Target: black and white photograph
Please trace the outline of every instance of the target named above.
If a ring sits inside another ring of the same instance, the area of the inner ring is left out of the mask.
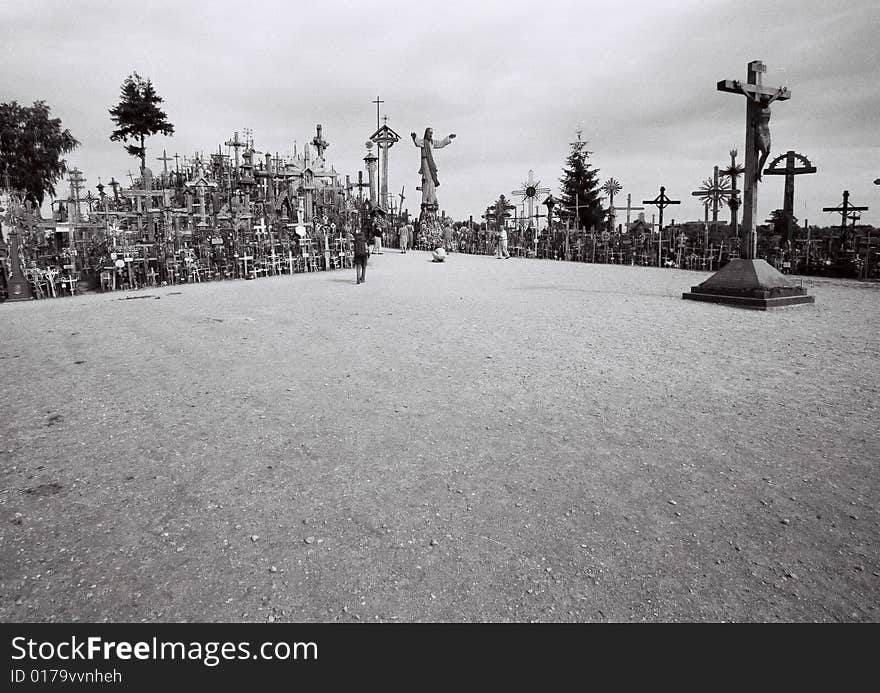
[[[484,2],[320,1],[182,2],[31,0],[0,5],[0,585],[0,623],[28,624],[401,624],[877,623],[880,618],[880,137],[880,6],[873,0],[741,0]]]

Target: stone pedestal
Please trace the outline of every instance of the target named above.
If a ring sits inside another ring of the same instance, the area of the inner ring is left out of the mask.
[[[806,295],[806,289],[794,285],[783,275],[763,260],[734,259],[703,283],[693,287],[691,291],[683,294],[684,299],[726,304],[741,307],[761,310],[792,305],[814,303],[814,297]]]

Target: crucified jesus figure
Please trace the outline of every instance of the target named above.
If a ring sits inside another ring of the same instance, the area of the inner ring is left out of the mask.
[[[762,181],[762,171],[770,152],[771,142],[769,124],[771,113],[770,104],[786,93],[786,87],[779,87],[774,95],[769,95],[748,93],[740,81],[736,80],[733,85],[748,98],[752,100],[759,108],[753,125],[755,129],[755,146],[760,159],[756,172],[756,181]]]

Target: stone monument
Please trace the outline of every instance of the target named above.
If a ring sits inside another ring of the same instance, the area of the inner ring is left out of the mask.
[[[412,131],[411,136],[415,146],[421,150],[420,165],[421,185],[418,189],[422,192],[420,220],[420,233],[428,235],[440,235],[440,225],[437,215],[439,205],[436,195],[436,189],[440,184],[437,175],[437,169],[433,156],[433,149],[438,149],[447,146],[457,136],[453,133],[442,139],[435,141],[433,137],[433,129],[429,127],[425,130],[424,137],[420,138]]]

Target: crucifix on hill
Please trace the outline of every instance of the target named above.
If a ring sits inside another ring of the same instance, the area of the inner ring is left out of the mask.
[[[663,222],[663,214],[664,210],[667,206],[681,204],[680,201],[671,200],[665,193],[665,186],[661,186],[659,195],[652,200],[644,200],[642,204],[650,204],[658,207],[659,211],[658,262],[658,267],[662,265]]]
[[[234,151],[235,173],[236,177],[238,176],[239,168],[239,149],[246,146],[246,142],[239,140],[239,133],[235,130],[233,139],[227,140],[224,144],[227,146],[233,147]]]
[[[817,170],[805,156],[796,153],[792,150],[788,150],[785,154],[775,158],[763,172],[766,175],[785,175],[783,211],[786,227],[786,237],[790,248],[793,241],[794,180],[795,175],[816,173]],[[784,158],[785,162],[784,168],[779,165]],[[800,166],[796,164],[796,159],[800,162]]]
[[[163,162],[163,170],[165,178],[167,185],[168,167],[168,162],[174,158],[167,156],[167,151],[163,149],[163,157],[157,157],[157,161],[158,160]]]
[[[640,211],[646,209],[643,207],[633,207],[631,204],[631,194],[627,193],[627,207],[613,207],[617,211],[626,211],[626,229],[628,232],[631,221],[631,211]]]
[[[841,247],[845,246],[848,239],[847,221],[852,219],[851,213],[859,211],[866,211],[870,208],[866,206],[854,206],[849,203],[849,191],[843,190],[843,200],[842,204],[836,207],[824,207],[822,211],[840,213],[842,218],[841,229]]]
[[[744,84],[738,80],[722,80],[717,83],[717,90],[746,96],[746,138],[743,207],[743,216],[742,223],[747,259],[755,259],[756,251],[755,221],[757,214],[757,185],[761,178],[761,170],[769,154],[770,148],[769,120],[771,115],[770,104],[776,100],[788,100],[791,95],[786,87],[775,88],[767,87],[762,84],[761,74],[767,71],[764,63],[756,60],[748,63],[747,72],[748,81]]]
[[[316,135],[311,142],[311,143],[316,149],[319,158],[323,159],[324,152],[329,146],[329,142],[325,141],[322,136],[322,124],[316,124]]]
[[[734,149],[729,152],[731,159],[731,165],[721,171],[721,174],[728,178],[731,183],[731,192],[729,197],[727,203],[731,211],[730,235],[734,237],[738,237],[738,212],[740,205],[739,192],[737,188],[737,180],[745,171],[744,167],[736,162],[738,151]]]

